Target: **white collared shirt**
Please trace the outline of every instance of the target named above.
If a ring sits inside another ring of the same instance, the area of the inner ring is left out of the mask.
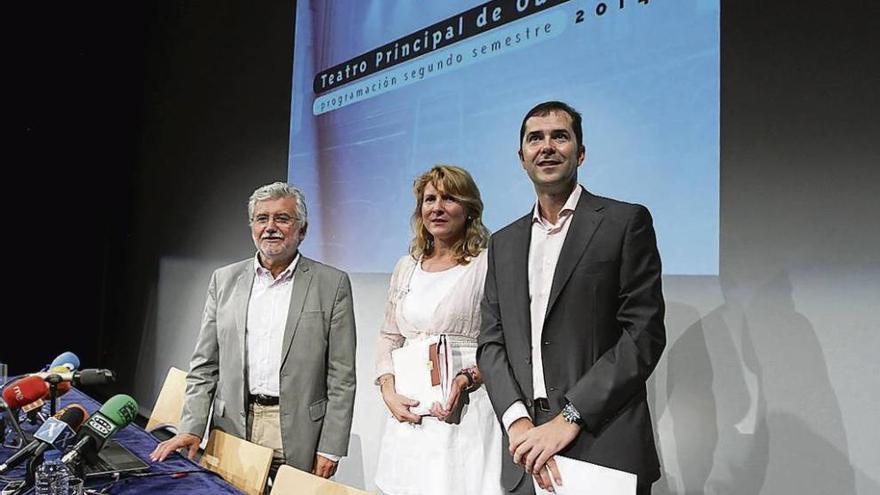
[[[294,280],[294,274],[299,258],[298,253],[288,267],[276,277],[272,276],[271,272],[262,266],[257,255],[254,261],[255,275],[248,304],[246,330],[247,366],[249,390],[250,394],[261,394],[279,397],[281,359],[284,332],[286,326]]]
[[[249,394],[263,394],[280,398],[280,373],[284,331],[286,327],[295,275],[295,269],[301,256],[297,253],[290,265],[276,277],[261,265],[257,254],[254,261],[255,275],[251,290],[247,313],[246,336]],[[342,456],[321,452],[316,453],[335,462],[340,460]]]
[[[541,215],[538,201],[536,201],[533,211],[528,261],[528,280],[530,301],[529,305],[531,329],[531,356],[533,384],[533,398],[547,398],[546,384],[544,379],[542,333],[555,271],[561,250],[571,224],[571,220],[582,192],[582,188],[578,183],[560,210],[556,223],[551,223]],[[502,422],[506,430],[517,419],[530,416],[525,406],[520,400],[510,406],[502,416]]]

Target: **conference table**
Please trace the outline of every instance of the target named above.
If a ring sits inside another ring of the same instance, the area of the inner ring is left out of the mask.
[[[124,476],[115,481],[109,478],[87,479],[84,486],[88,490],[98,490],[108,494],[136,494],[161,493],[165,495],[202,493],[219,494],[239,494],[243,493],[215,474],[203,468],[196,463],[176,453],[171,455],[163,463],[151,463],[149,455],[158,443],[157,439],[134,423],[115,434],[114,439],[150,465],[150,469],[133,476]],[[73,404],[79,404],[92,413],[100,408],[101,404],[79,390],[73,388],[61,397],[61,407]],[[24,463],[6,473],[5,478],[24,478],[26,470]],[[0,462],[4,461],[16,451],[3,445],[0,449]],[[26,421],[21,424],[24,431],[34,433],[40,425],[31,425]],[[56,458],[60,456],[60,452],[52,451],[45,454],[46,459]],[[44,406],[44,411],[48,411],[48,406]],[[0,486],[5,486],[5,481]]]

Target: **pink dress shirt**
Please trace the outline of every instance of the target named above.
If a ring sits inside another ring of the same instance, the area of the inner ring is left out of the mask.
[[[581,195],[582,187],[577,185],[564,204],[554,225],[541,216],[537,200],[533,210],[532,226],[528,260],[528,279],[530,302],[531,348],[534,398],[547,398],[540,341],[541,342],[543,327],[555,270],[561,250],[571,224],[570,220]],[[520,400],[510,406],[502,416],[502,422],[506,430],[518,419],[530,416],[525,406]]]

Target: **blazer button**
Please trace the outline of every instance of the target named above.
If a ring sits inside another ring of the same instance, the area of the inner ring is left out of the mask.
[[[550,342],[548,341],[544,341],[544,343],[543,343],[545,346],[550,344]]]

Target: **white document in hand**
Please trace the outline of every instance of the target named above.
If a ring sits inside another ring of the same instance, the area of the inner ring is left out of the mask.
[[[395,389],[398,394],[420,402],[417,406],[410,408],[412,413],[422,416],[428,415],[433,402],[443,403],[443,395],[442,386],[431,384],[431,363],[429,359],[429,349],[432,344],[437,344],[440,339],[436,337],[407,342],[405,346],[392,351],[392,360],[395,378]]]
[[[556,464],[563,482],[562,486],[554,485],[556,495],[580,495],[585,494],[608,495],[635,495],[637,484],[637,476],[634,474],[578,460],[557,455],[554,456]],[[550,491],[542,490],[535,482],[535,490],[537,495],[550,495]]]

